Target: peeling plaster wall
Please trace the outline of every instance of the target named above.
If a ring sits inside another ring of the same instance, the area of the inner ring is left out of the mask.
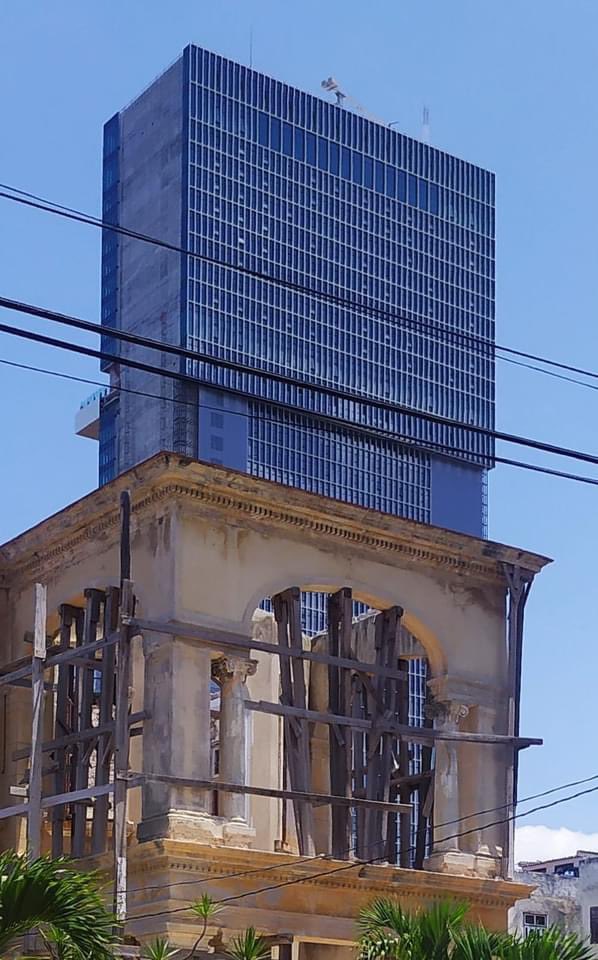
[[[579,865],[579,878],[523,871],[516,873],[515,880],[536,887],[529,899],[518,901],[509,913],[509,928],[514,931],[523,932],[524,926],[524,914],[529,913],[547,914],[547,925],[555,925],[586,938],[590,937],[590,907],[598,907],[598,860]],[[598,958],[598,944],[593,944],[594,955]]]
[[[80,600],[86,587],[104,587],[118,582],[118,498],[122,488],[132,492],[132,570],[140,617],[157,620],[189,620],[198,627],[215,627],[251,637],[255,608],[263,597],[290,586],[328,590],[350,585],[355,596],[380,609],[399,603],[405,608],[404,622],[429,657],[438,697],[494,710],[491,731],[505,733],[502,706],[506,681],[505,584],[501,564],[518,562],[535,572],[547,561],[532,554],[350,506],[164,453],[155,457],[0,548],[2,661],[24,654],[23,634],[32,627],[34,582],[41,581],[48,586],[49,631],[56,630],[58,604]],[[276,783],[279,770],[279,722],[255,714],[251,729],[253,747],[248,779],[256,785]],[[10,725],[5,744],[6,770],[0,777],[0,794],[7,803],[9,785],[18,782],[26,767],[10,760],[14,748],[29,743],[30,709],[28,690],[13,689],[8,693]],[[492,776],[480,776],[473,750],[470,775],[463,773],[462,794],[476,811],[505,801],[504,749],[491,747],[486,759],[495,766]],[[176,711],[180,730],[189,730],[189,752],[182,746],[171,759],[175,776],[198,776],[195,764],[198,735],[192,673],[177,685],[171,671],[168,689],[184,691]],[[255,824],[260,819],[258,846],[270,851],[280,835],[279,806],[272,802],[263,821],[253,800],[248,804]],[[278,675],[267,667],[249,681],[251,698],[277,700]],[[134,668],[134,702],[141,704],[142,654],[138,644]],[[146,771],[153,770],[151,735],[153,719],[149,717],[143,747]],[[15,820],[3,823],[2,843],[17,843]],[[196,657],[190,644],[188,665],[209,672],[209,658]],[[171,643],[169,636],[152,634],[152,643]],[[130,809],[135,821],[141,816],[137,801]],[[140,763],[139,743],[134,746],[135,764]],[[158,742],[153,760],[162,762]],[[269,628],[266,620],[258,626],[266,634]]]

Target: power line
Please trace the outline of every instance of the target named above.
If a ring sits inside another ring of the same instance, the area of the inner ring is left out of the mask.
[[[429,324],[413,318],[402,317],[367,302],[350,300],[328,291],[310,288],[298,283],[218,259],[182,246],[120,225],[114,224],[74,208],[65,206],[31,193],[0,183],[0,198],[5,199],[64,218],[125,236],[216,266],[225,268],[252,278],[275,284],[297,293],[301,293],[327,301],[354,311],[359,310],[365,313],[373,313],[387,319],[432,332],[435,337],[439,333],[477,343],[493,350],[495,345],[493,340],[469,333],[457,331],[439,324]]]
[[[217,358],[207,354],[188,350],[122,331],[103,328],[98,324],[0,296],[0,305],[29,315],[48,319],[164,352],[225,368],[267,380],[271,379],[286,385],[323,394],[343,402],[359,403],[388,412],[412,417],[445,427],[475,433],[482,436],[597,465],[598,456],[558,445],[487,428],[431,413],[351,391],[341,391],[327,385],[313,384],[282,374],[260,370],[239,362]],[[217,390],[218,385],[206,379],[163,368],[159,368],[142,362],[49,337],[0,323],[0,331],[70,351],[81,353],[116,364],[120,364],[195,385],[199,383]],[[260,395],[254,395],[255,400],[282,405],[282,401],[274,401]],[[237,390],[227,385],[225,390],[246,397],[248,390]],[[322,421],[327,415],[313,411],[304,412]],[[341,418],[331,417],[332,422],[342,423]],[[297,405],[288,404],[295,414]],[[357,425],[351,423],[351,428],[355,429]]]
[[[351,869],[359,869],[386,859],[386,854],[366,860],[352,861],[345,865],[321,872],[291,879],[257,889],[218,899],[214,901],[214,905],[221,905],[250,896],[256,896],[263,893],[311,880],[317,880]],[[598,791],[598,785],[590,788],[530,809],[520,813],[516,813],[484,825],[458,832],[449,836],[438,838],[438,842],[444,842],[461,838],[476,833],[480,830],[509,823],[522,818],[580,797]],[[126,918],[125,922],[130,922],[187,911],[189,907],[185,906],[177,908],[133,916]],[[415,851],[415,846],[411,846],[404,852],[409,853]],[[477,815],[473,813],[470,818]]]
[[[495,432],[482,427],[402,405],[390,400],[374,397],[356,390],[340,389],[322,383],[309,381],[273,370],[261,369],[242,362],[218,357],[211,354],[159,341],[126,331],[104,327],[97,323],[0,296],[0,306],[12,310],[119,340],[197,363],[202,362],[238,373],[321,394],[336,400],[367,405],[388,413],[411,416],[448,427],[471,432],[484,436],[494,436]],[[106,358],[116,363],[131,364],[130,358],[122,359],[118,355]],[[496,438],[506,439],[511,436],[506,434],[501,436]]]
[[[592,384],[574,377],[570,377],[539,366],[514,359],[510,357],[500,357],[505,362],[543,374],[547,376],[594,390],[598,390],[598,384]]]
[[[373,313],[401,324],[406,324],[430,333],[435,337],[450,337],[470,342],[495,350],[592,378],[598,380],[598,372],[587,370],[583,368],[496,343],[491,339],[463,331],[459,331],[438,323],[428,323],[424,320],[400,316],[366,302],[350,300],[323,290],[315,290],[300,284],[201,254],[184,247],[119,225],[113,224],[74,208],[59,204],[40,196],[0,182],[0,197],[27,206],[138,240],[258,279],[343,306],[353,311],[357,310]]]
[[[115,355],[99,350],[77,344],[70,343],[30,331],[26,331],[4,324],[0,324],[0,333],[7,333],[34,342],[41,343],[71,352],[117,363],[176,381],[185,383],[195,387],[203,385],[216,390],[219,386],[206,378],[196,377],[165,368],[159,368],[143,362],[130,359],[122,359]],[[388,439],[411,449],[442,453],[442,449],[438,449],[436,445],[425,447],[392,431],[381,428],[368,427],[340,417],[298,409],[296,404],[276,399],[265,398],[257,394],[227,385],[226,391],[247,400],[249,398],[282,409],[294,416],[311,416],[337,430],[343,428],[375,440]]]
[[[198,402],[174,398],[116,385],[110,386],[102,381],[77,376],[49,369],[0,358],[0,363],[11,367],[93,386],[104,387],[112,392],[124,393],[198,409]],[[398,443],[412,450],[425,453],[436,453],[440,455],[461,454],[459,449],[442,444],[433,442],[426,446],[394,434],[389,434],[381,430],[374,432],[334,418],[334,424],[345,429],[365,433],[376,438],[393,439]],[[502,464],[590,485],[598,485],[598,479],[499,456],[494,454],[493,460]],[[261,422],[279,426],[282,421],[259,414],[259,418]],[[201,409],[222,413],[222,408],[202,402]],[[227,415],[249,419],[249,414],[241,411],[229,410]],[[274,406],[278,405],[278,401],[267,401]],[[295,415],[299,417],[304,415],[294,410]]]
[[[220,880],[231,879],[236,879],[257,873],[268,872],[279,869],[282,867],[299,865],[306,862],[321,859],[332,859],[327,855],[318,855],[314,856],[296,858],[291,861],[283,863],[277,863],[268,867],[259,867],[245,871],[229,873],[203,879],[189,879],[171,882],[167,885],[170,887],[193,884],[196,885],[209,882],[216,882]],[[164,888],[165,884],[143,885],[143,892]]]
[[[236,872],[203,879],[189,879],[171,882],[168,886],[172,887],[176,886],[214,882],[223,879],[238,879],[259,872],[266,872],[288,866],[295,866],[316,859],[332,859],[331,855],[322,854],[316,857],[311,856],[301,857],[289,863],[278,863],[270,867],[261,867],[246,871]],[[518,805],[532,801],[572,787],[592,782],[598,779],[598,774],[585,778],[569,782],[529,796],[516,801]],[[459,823],[512,807],[512,803],[506,803],[494,807],[485,809],[469,815],[440,823],[436,825],[436,829]],[[165,884],[158,884],[143,887],[143,891],[162,889]],[[373,846],[378,846],[382,843],[387,843],[386,839],[374,843]],[[351,853],[355,851],[355,846],[350,846],[346,852]]]

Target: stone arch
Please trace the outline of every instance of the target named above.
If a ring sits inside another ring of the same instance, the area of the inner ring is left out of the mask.
[[[409,605],[409,598],[393,595],[368,583],[352,578],[333,576],[315,581],[303,572],[294,577],[285,574],[275,578],[259,590],[256,590],[246,605],[243,617],[243,628],[250,632],[254,613],[263,599],[276,594],[290,587],[298,586],[302,591],[332,593],[345,586],[352,588],[354,600],[368,604],[372,609],[383,610],[400,603],[404,610],[402,621],[405,627],[422,645],[426,653],[430,671],[430,678],[445,676],[447,672],[447,661],[441,640],[427,623],[421,611],[414,610]]]

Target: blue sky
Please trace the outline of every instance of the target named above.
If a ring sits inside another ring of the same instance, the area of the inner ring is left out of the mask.
[[[595,105],[598,5],[592,0],[452,0],[422,0],[417,4],[390,0],[287,3],[271,0],[105,0],[99,3],[4,0],[0,6],[0,180],[97,214],[100,209],[101,125],[193,41],[247,63],[252,32],[254,67],[319,94],[321,79],[332,74],[374,115],[399,124],[402,131],[419,136],[423,104],[430,108],[433,144],[497,171],[498,341],[598,370],[596,265],[598,261],[597,125]],[[522,733],[545,737],[545,746],[522,755],[521,795],[597,772],[592,749],[598,663],[593,596],[596,580],[597,496],[594,488],[499,466],[490,483],[490,536],[544,553],[556,560],[533,587],[527,618]],[[73,436],[73,417],[79,403],[94,388],[0,366],[3,454],[0,460],[0,543],[95,487],[97,448],[93,442]],[[99,319],[99,234],[92,228],[75,225],[0,200],[0,289],[3,294],[93,319]],[[497,425],[503,429],[595,452],[596,393],[499,362]],[[84,377],[98,377],[95,362],[0,336],[0,358],[48,366]],[[529,822],[589,832],[596,829],[597,794],[531,817]],[[6,321],[26,325],[23,319],[0,311]],[[527,453],[503,448],[504,454],[523,459]]]

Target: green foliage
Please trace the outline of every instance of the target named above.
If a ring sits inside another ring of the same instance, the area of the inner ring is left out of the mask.
[[[201,898],[192,905],[190,909],[202,922],[202,928],[191,950],[182,960],[192,960],[193,957],[199,945],[206,933],[209,921],[219,913],[221,909],[209,894],[203,894]]]
[[[170,946],[168,939],[162,938],[157,938],[145,946],[142,954],[143,960],[169,960],[177,954],[178,950]]]
[[[467,906],[442,901],[419,913],[408,913],[394,900],[383,898],[374,901],[361,911],[358,923],[360,932],[358,960],[590,960],[592,953],[591,947],[574,934],[568,934],[555,928],[523,938],[505,933],[493,933],[478,925],[465,924]]]
[[[195,915],[206,922],[206,923],[222,910],[209,894],[203,894],[201,898],[192,905],[190,909]]]
[[[589,960],[594,955],[591,946],[573,933],[567,933],[553,926],[544,932],[532,931],[523,941],[513,937],[515,953],[505,954],[504,960]]]
[[[253,927],[249,927],[243,934],[233,938],[226,952],[228,956],[235,960],[265,960],[270,954],[270,948],[264,939],[258,935]]]
[[[398,902],[385,898],[381,898],[374,901],[362,911],[359,920],[360,936],[360,957],[364,960],[420,960],[445,960],[454,953],[456,932],[461,928],[466,906],[442,901],[435,904],[428,910],[419,914],[412,914],[404,911]]]
[[[63,859],[55,860],[45,856],[32,861],[11,851],[0,854],[0,955],[4,955],[14,940],[34,928],[39,930],[56,960],[105,960],[112,957],[113,934],[112,930],[113,918],[106,909],[99,893],[97,875],[79,873]]]

